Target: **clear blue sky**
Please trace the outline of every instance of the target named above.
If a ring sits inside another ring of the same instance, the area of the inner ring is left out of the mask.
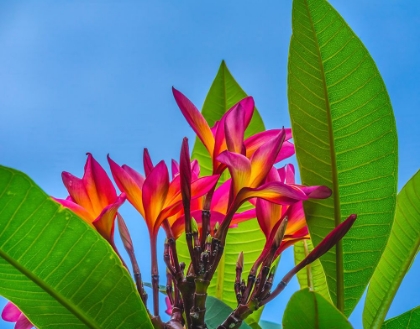
[[[252,1],[114,1],[31,1],[0,1],[0,164],[20,169],[30,175],[48,194],[65,198],[66,192],[61,183],[60,172],[66,170],[78,176],[82,175],[86,152],[91,152],[105,167],[107,152],[117,161],[141,169],[141,149],[148,147],[154,161],[178,157],[182,136],[194,137],[177,108],[170,90],[172,85],[184,92],[200,107],[222,59],[226,61],[232,73],[248,94],[252,95],[268,128],[291,125],[287,111],[286,78],[288,47],[291,31],[291,0],[258,2]],[[366,45],[377,64],[387,86],[393,104],[399,135],[399,189],[420,168],[420,135],[418,110],[420,105],[419,59],[420,47],[420,2],[414,0],[401,2],[385,0],[331,0],[335,6]],[[389,316],[395,316],[420,304],[418,274],[420,270],[420,262],[415,262],[392,306]],[[124,210],[135,237],[139,258],[148,259],[144,221],[127,206]],[[279,322],[286,302],[296,286],[292,286],[264,312],[263,318]],[[361,328],[361,307],[358,307],[350,319],[356,328]],[[144,277],[148,278],[149,266],[148,261],[142,265]],[[13,328],[1,321],[0,328]],[[290,257],[284,257],[284,263],[290,262]],[[0,298],[0,308],[5,303]]]

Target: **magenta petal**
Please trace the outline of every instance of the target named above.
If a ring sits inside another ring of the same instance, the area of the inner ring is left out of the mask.
[[[264,184],[257,188],[243,188],[239,194],[236,201],[241,204],[245,201],[251,198],[261,198],[268,201],[283,205],[288,205],[292,204],[297,201],[306,200],[308,198],[304,192],[297,188],[284,184],[280,182],[270,182],[265,184]]]
[[[164,206],[166,199],[169,187],[169,175],[167,167],[163,160],[155,166],[149,175],[146,179],[143,185],[143,193],[142,197],[145,214],[147,225],[151,228],[155,226],[155,222]]]
[[[280,151],[281,145],[284,140],[284,131],[282,130],[276,137],[268,141],[259,147],[251,157],[251,165],[252,169],[250,181],[250,187],[256,187],[262,183],[265,179],[270,170],[274,164],[277,156]]]
[[[62,180],[66,188],[69,193],[72,200],[79,205],[84,208],[91,213],[95,213],[93,208],[88,194],[82,179],[76,177],[70,173],[66,172],[62,172],[61,177],[62,175]]]
[[[332,193],[331,189],[325,186],[303,186],[297,185],[308,197],[309,198],[320,199],[324,199],[330,197]]]
[[[294,155],[295,153],[295,148],[293,144],[287,141],[283,142],[283,143],[280,151],[276,158],[275,163],[277,163]]]
[[[190,100],[184,95],[180,92],[174,88],[172,88],[173,94],[178,105],[182,113],[188,122],[199,138],[203,143],[211,156],[213,155],[214,143],[214,137],[212,132],[206,120]]]
[[[88,157],[87,161],[85,165],[85,171],[84,175],[82,179],[85,186],[94,210],[97,214],[106,206],[114,202],[117,197],[116,191],[110,179],[107,174],[103,168],[93,157],[90,153],[87,153]]]
[[[196,179],[195,181],[191,183],[191,187],[192,199],[195,199],[204,195],[210,191],[216,185],[218,181],[220,176],[218,175],[214,175],[210,176],[207,176]]]
[[[280,168],[277,170],[280,177],[280,181],[287,184],[295,184],[295,170],[293,165],[292,164],[288,164],[281,168]]]
[[[233,218],[232,223],[237,223],[245,221],[251,219],[256,218],[256,209],[254,208],[240,213],[235,213],[235,214]]]
[[[232,181],[233,180],[229,179],[223,183],[215,190],[211,203],[211,209],[218,212],[226,214],[228,205],[230,189],[231,189],[231,183]]]
[[[233,186],[233,195],[237,195],[239,193],[240,189],[248,185],[250,179],[251,169],[251,164],[248,158],[243,155],[234,153],[227,151],[223,151],[217,158],[217,160],[226,165],[229,169],[232,178]]]
[[[92,217],[91,213],[89,213],[86,209],[72,201],[71,199],[59,199],[52,197],[52,199],[58,203],[74,212],[75,214],[81,218],[86,222],[91,225],[95,218]]]
[[[146,177],[149,175],[153,168],[154,167],[149,153],[147,148],[145,148],[143,154],[143,162],[145,175]]]
[[[245,129],[248,127],[253,115],[254,111],[255,105],[253,97],[249,96],[239,102],[238,105],[239,105],[243,108],[244,114],[244,123]]]
[[[243,143],[245,128],[245,114],[243,109],[241,105],[237,105],[226,117],[224,126],[227,149],[231,152],[241,154],[244,148]]]
[[[16,322],[22,313],[17,306],[16,306],[11,302],[9,301],[5,306],[2,311],[1,316],[4,321],[12,322]]]
[[[123,193],[116,199],[115,203],[114,203],[104,208],[100,215],[94,220],[93,224],[99,233],[113,245],[113,241],[114,241],[113,237],[115,220],[118,210],[118,209],[123,203],[126,199],[126,195]]]
[[[32,323],[28,320],[26,316],[22,313],[16,323],[14,329],[30,329],[34,327]]]
[[[200,173],[200,168],[199,164],[197,160],[193,160],[191,163],[192,178],[193,180],[197,178],[198,178],[198,177]]]
[[[135,170],[127,165],[122,165],[122,169],[129,174],[134,181],[140,189],[143,186],[145,178],[139,173]]]
[[[172,159],[171,162],[171,167],[172,179],[179,174],[179,164],[175,161],[177,160]]]

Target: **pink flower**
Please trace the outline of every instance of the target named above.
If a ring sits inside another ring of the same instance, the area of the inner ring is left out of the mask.
[[[159,162],[155,167],[148,161],[144,161],[148,163],[145,177],[127,165],[120,166],[109,157],[108,158],[112,174],[116,183],[120,190],[126,194],[129,201],[139,212],[145,220],[151,237],[155,240],[159,229],[164,220],[181,212],[182,210],[182,203],[180,179],[176,164],[173,164],[174,171],[172,180],[170,182],[168,169],[164,161]],[[201,196],[208,192],[216,183],[218,179],[218,175],[198,178],[197,175],[191,185],[193,199],[194,198]],[[144,159],[150,159],[147,155]],[[192,166],[194,169],[194,162]]]
[[[4,321],[11,322],[16,322],[14,329],[29,329],[34,327],[34,326],[27,318],[19,309],[19,308],[9,301],[5,306],[2,312],[1,316]]]
[[[222,116],[220,120],[215,123],[213,127],[210,127],[206,120],[194,105],[187,97],[177,90],[173,88],[173,93],[176,101],[182,113],[190,125],[204,145],[212,158],[213,168],[213,173],[221,174],[226,167],[224,162],[218,156],[225,151],[243,155],[250,158],[259,147],[279,134],[281,130],[269,130],[254,135],[244,140],[245,131],[251,120],[254,110],[254,101],[252,97],[247,97],[236,104]],[[275,163],[294,154],[294,145],[287,141],[292,137],[290,129],[286,129],[282,150],[276,154]]]
[[[86,222],[96,229],[115,249],[114,240],[114,223],[118,209],[126,199],[124,192],[118,196],[112,183],[105,171],[89,152],[88,157],[84,169],[84,174],[82,180],[67,172],[62,172],[62,179],[65,186],[69,193],[69,197],[63,200],[54,198],[54,200],[73,211]]]

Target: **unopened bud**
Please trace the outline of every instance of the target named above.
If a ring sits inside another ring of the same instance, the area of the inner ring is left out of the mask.
[[[238,268],[243,269],[244,263],[244,256],[242,250],[239,254],[236,264],[237,269]]]
[[[273,244],[276,250],[279,247],[284,237],[287,225],[288,219],[287,215],[282,221],[277,230],[276,235],[275,233]]]
[[[128,229],[122,217],[119,213],[117,213],[118,227],[121,239],[123,243],[124,247],[128,253],[132,253],[134,251],[133,246],[132,240],[129,233]]]
[[[198,225],[195,219],[193,218],[191,218],[191,229],[192,233],[197,234],[198,232]]]
[[[206,243],[207,244],[211,244],[212,242],[212,238],[210,234],[208,234],[206,238],[205,244]]]

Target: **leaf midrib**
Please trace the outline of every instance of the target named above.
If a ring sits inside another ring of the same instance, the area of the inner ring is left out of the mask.
[[[320,51],[318,39],[316,34],[315,27],[309,8],[308,0],[304,0],[307,8],[309,20],[312,28],[313,36],[317,46],[316,49],[318,54],[319,66],[321,71],[321,75],[327,114],[327,119],[328,135],[330,146],[331,167],[333,191],[334,215],[334,223],[336,228],[341,222],[341,218],[339,198],[337,166],[333,135],[332,124],[331,108],[329,100],[324,67]],[[344,310],[344,286],[343,263],[343,252],[342,241],[340,240],[336,245],[336,266],[336,306],[342,313]]]
[[[0,256],[13,267],[15,268],[30,280],[40,287],[68,310],[83,323],[90,328],[96,329],[100,329],[100,325],[99,327],[94,320],[87,316],[80,310],[78,306],[74,304],[69,302],[66,298],[52,288],[52,287],[28,270],[18,262],[8,255],[4,250],[0,248]],[[13,181],[13,173],[9,182]]]

